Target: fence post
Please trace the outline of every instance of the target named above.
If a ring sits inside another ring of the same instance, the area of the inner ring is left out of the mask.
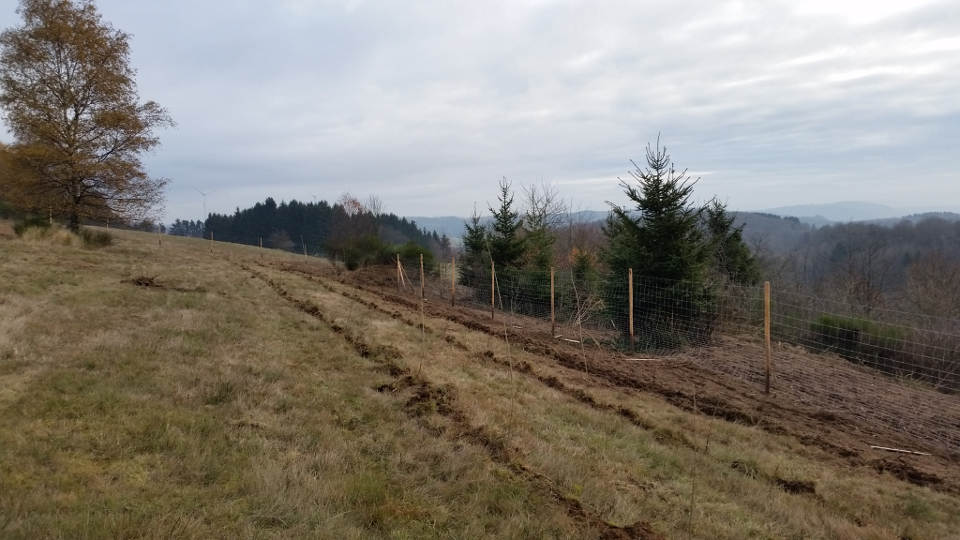
[[[764,328],[765,350],[765,393],[769,395],[770,389],[771,369],[772,360],[771,337],[771,285],[769,281],[764,281]]]
[[[399,254],[397,252],[396,257],[396,278],[398,291],[402,290],[401,289],[401,270]]]
[[[421,253],[419,258],[420,264],[420,320],[422,345],[425,342],[425,305],[424,282],[424,277],[423,254]],[[422,359],[424,355],[421,355],[421,360],[418,369],[418,375],[422,366]]]
[[[263,249],[262,235],[261,237],[260,235],[259,240],[259,245],[260,249]]]
[[[307,258],[307,249],[302,234],[301,236],[301,240],[303,251],[304,257],[306,261]]]
[[[631,351],[634,351],[635,347],[634,315],[634,297],[633,274],[632,268],[628,268],[628,307],[629,313],[628,317],[629,321],[629,338]]]
[[[451,306],[455,306],[456,288],[456,262],[455,255],[452,256],[451,273]]]
[[[550,308],[551,330],[551,337],[556,337],[555,322],[555,290],[554,269],[552,266],[550,269]]]
[[[495,261],[491,260],[491,319],[495,318],[494,317],[495,299],[495,267],[494,262]]]

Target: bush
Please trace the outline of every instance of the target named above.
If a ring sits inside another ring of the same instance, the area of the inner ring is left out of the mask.
[[[348,244],[343,249],[344,262],[348,270],[355,270],[360,267],[369,264],[381,264],[389,262],[391,255],[388,246],[385,244],[374,235],[367,235],[350,240]]]
[[[23,219],[14,225],[14,230],[17,236],[23,236],[26,231],[30,229],[47,229],[51,227],[49,219],[39,216],[28,216]]]
[[[822,350],[832,350],[847,360],[870,363],[884,371],[891,371],[898,355],[905,336],[901,330],[866,319],[823,314],[811,324],[813,347]]]
[[[396,247],[394,253],[400,257],[401,261],[405,264],[414,264],[419,265],[419,256],[423,255],[424,266],[428,266],[433,263],[434,257],[432,252],[413,242],[407,242],[407,243]]]
[[[64,246],[78,247],[83,243],[79,236],[59,226],[51,226],[47,224],[44,226],[39,226],[20,227],[20,238],[28,242],[50,244]]]
[[[88,229],[83,229],[81,232],[81,237],[84,247],[91,248],[96,248],[105,247],[111,245],[114,237],[106,231],[96,231]]]

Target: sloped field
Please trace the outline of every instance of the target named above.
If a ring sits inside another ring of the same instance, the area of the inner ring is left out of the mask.
[[[0,239],[0,537],[471,537],[741,538],[745,537],[950,538],[960,526],[955,459],[950,455],[898,456],[870,451],[870,443],[909,444],[892,429],[864,423],[849,411],[826,409],[784,387],[767,400],[750,384],[708,368],[710,355],[734,360],[749,344],[733,340],[696,358],[628,359],[599,351],[587,351],[468,309],[428,304],[422,316],[417,302],[357,275],[340,274],[324,263],[238,246],[124,233],[114,246],[96,251]]]

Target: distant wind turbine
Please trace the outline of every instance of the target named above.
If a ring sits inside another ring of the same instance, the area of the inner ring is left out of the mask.
[[[203,191],[195,187],[191,188],[200,193],[202,197],[203,215],[203,219],[206,220],[207,218],[207,214],[206,199],[208,192]]]

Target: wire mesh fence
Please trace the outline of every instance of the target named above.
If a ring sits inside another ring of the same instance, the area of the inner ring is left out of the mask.
[[[719,280],[692,283],[637,276],[606,274],[578,275],[570,269],[535,271],[483,267],[465,268],[442,262],[424,266],[423,293],[428,302],[447,302],[480,310],[484,317],[508,316],[515,331],[539,331],[559,340],[586,343],[618,351],[626,358],[679,355],[696,360],[704,368],[760,385],[768,374],[764,360],[765,299],[763,286],[741,286]],[[960,321],[891,310],[866,309],[826,298],[773,289],[768,301],[774,388],[801,402],[836,408],[859,418],[895,426],[920,439],[960,452]],[[420,296],[419,261],[397,261],[397,284],[409,294]],[[738,355],[717,353],[732,344],[740,348]]]

